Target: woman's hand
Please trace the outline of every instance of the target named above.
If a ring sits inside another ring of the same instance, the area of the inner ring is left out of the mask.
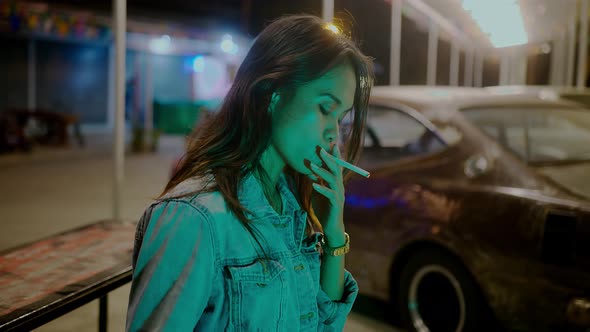
[[[321,181],[317,181],[313,183],[313,189],[321,195],[313,195],[312,200],[312,207],[322,226],[324,231],[325,240],[330,247],[338,247],[344,245],[345,241],[343,219],[343,213],[345,198],[342,169],[333,159],[341,157],[337,145],[333,145],[331,154],[319,146],[319,155],[327,168],[320,167],[312,163],[310,167],[313,172]]]

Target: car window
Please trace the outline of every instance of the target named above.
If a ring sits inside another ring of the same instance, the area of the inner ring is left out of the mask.
[[[365,154],[369,154],[378,155],[379,158],[389,160],[418,155],[434,153],[443,149],[447,146],[446,142],[441,138],[440,133],[432,131],[412,116],[404,112],[390,108],[375,106],[370,106],[367,120],[368,130],[364,140]],[[449,133],[449,138],[453,135]]]
[[[590,110],[559,109],[547,108],[531,108],[468,109],[463,112],[466,117],[487,134],[504,146],[529,163],[546,163],[583,160],[590,160],[590,114]]]

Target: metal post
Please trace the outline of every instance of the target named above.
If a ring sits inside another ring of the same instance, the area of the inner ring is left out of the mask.
[[[456,41],[453,41],[451,45],[451,49],[450,70],[450,82],[449,82],[451,86],[458,86],[459,84],[459,69],[460,53],[459,48]]]
[[[499,84],[502,85],[506,85],[509,83],[510,63],[510,59],[508,55],[509,54],[502,54],[501,57],[500,67]]]
[[[327,22],[331,22],[333,20],[334,12],[334,0],[322,0],[322,14],[323,20]]]
[[[476,48],[482,45],[476,40],[472,40],[468,34],[457,26],[453,21],[447,18],[429,5],[426,2],[430,3],[434,1],[416,0],[404,0],[404,4],[412,7],[418,12],[425,16],[430,20],[436,23],[440,30],[444,31],[450,35],[452,39],[457,40],[466,45],[474,45]]]
[[[560,48],[558,46],[558,41],[554,39],[551,43],[551,55],[550,64],[549,81],[550,85],[554,86],[559,85],[558,82],[557,75],[558,77],[558,65],[559,57],[561,56],[560,52]]]
[[[567,80],[567,70],[568,70],[566,62],[568,58],[567,54],[568,50],[566,43],[565,36],[561,36],[559,39],[554,42],[551,62],[552,68],[551,70],[550,81],[552,85],[559,86],[563,85]]]
[[[474,50],[471,48],[467,48],[465,56],[466,58],[464,76],[464,86],[465,86],[469,87],[473,85],[473,76],[474,54]]]
[[[390,52],[390,85],[396,86],[400,84],[400,69],[401,47],[401,35],[402,13],[402,7],[403,5],[402,0],[391,0],[391,29]]]
[[[566,82],[566,86],[573,86],[574,82],[573,83],[574,72],[575,62],[574,64],[575,59],[575,55],[576,23],[576,16],[574,15],[570,20],[568,27],[568,32],[567,36],[568,43],[567,66]]]
[[[474,86],[477,87],[482,87],[483,85],[483,70],[484,56],[482,52],[483,51],[477,51],[475,55],[475,59],[474,78]]]
[[[559,39],[557,45],[558,45],[560,57],[559,56],[558,62],[557,83],[561,86],[565,85],[566,80],[567,68],[567,52],[568,50],[567,45],[566,34],[562,34]]]
[[[580,21],[580,26],[578,58],[576,81],[576,86],[578,89],[582,89],[585,87],[586,77],[587,55],[588,37],[588,14],[589,0],[581,0]]]
[[[36,66],[36,44],[34,39],[30,39],[28,45],[28,65],[27,96],[27,105],[29,110],[32,110],[36,109],[36,77],[37,73]]]
[[[153,81],[152,54],[145,54],[145,60],[146,71],[144,88],[145,88],[144,94],[145,98],[144,103],[144,108],[145,112],[144,117],[144,125],[146,142],[150,148],[154,143],[152,134],[153,128]]]
[[[121,212],[122,190],[124,174],[124,143],[125,125],[124,121],[125,105],[125,66],[126,44],[126,0],[113,0],[114,13],[115,51],[115,102],[116,107],[115,120],[113,134],[113,164],[114,168],[113,189],[113,219],[121,219]]]
[[[108,322],[108,295],[105,295],[99,298],[99,332],[107,332]]]
[[[528,63],[527,55],[525,51],[517,51],[517,53],[512,54],[510,57],[510,75],[509,73],[510,79],[510,84],[522,85],[526,83],[527,61]]]
[[[431,20],[430,22],[428,38],[428,47],[427,78],[427,85],[436,85],[437,56],[438,46],[438,27],[435,22]]]

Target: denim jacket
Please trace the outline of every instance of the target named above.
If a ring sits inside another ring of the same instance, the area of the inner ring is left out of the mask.
[[[345,290],[341,301],[332,301],[320,286],[320,232],[306,237],[307,214],[301,208],[291,191],[284,175],[279,179],[279,189],[283,203],[283,215],[276,214],[266,199],[259,182],[252,174],[243,179],[239,189],[239,201],[252,213],[247,215],[260,246],[242,224],[228,209],[221,194],[217,191],[178,198],[173,198],[181,193],[195,191],[203,186],[204,181],[192,179],[182,183],[169,194],[147,208],[137,227],[133,264],[133,278],[127,317],[127,331],[341,331],[358,293],[358,286],[349,272],[345,270]]]

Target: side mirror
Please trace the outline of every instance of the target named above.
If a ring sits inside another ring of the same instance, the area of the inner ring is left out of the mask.
[[[469,178],[475,178],[486,173],[492,169],[492,162],[487,158],[484,155],[478,154],[467,159],[464,164],[464,171],[465,175]]]

